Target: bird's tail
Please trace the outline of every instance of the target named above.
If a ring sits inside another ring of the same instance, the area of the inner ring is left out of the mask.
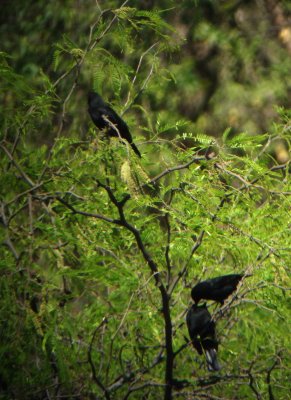
[[[140,159],[141,157],[141,155],[138,149],[134,143],[132,141],[130,144],[133,150],[138,156]]]
[[[222,368],[221,367],[217,359],[217,353],[215,349],[213,348],[211,349],[205,350],[206,359],[207,363],[207,367],[209,371],[218,371]]]

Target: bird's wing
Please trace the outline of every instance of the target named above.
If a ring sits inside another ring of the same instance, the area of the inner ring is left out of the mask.
[[[123,119],[111,108],[111,107],[108,106],[104,107],[100,107],[99,110],[98,110],[103,119],[105,120],[103,117],[104,116],[114,125],[115,125],[121,137],[125,139],[130,143],[132,142],[132,138],[127,125]],[[118,135],[115,129],[115,133],[117,137]]]
[[[109,120],[112,124],[117,125],[117,122],[118,124],[120,118],[114,110],[109,107],[105,106],[104,107],[100,107],[98,108],[98,112],[102,118],[103,117],[104,117]],[[105,119],[104,120],[105,122]]]
[[[99,108],[99,112],[102,116],[106,116],[107,117],[109,121],[118,126],[120,126],[120,128],[125,128],[125,126],[128,130],[128,128],[126,124],[120,117],[111,107],[107,106],[103,107],[101,107]]]
[[[212,283],[213,286],[217,286],[219,285],[220,287],[224,285],[237,285],[238,283],[241,279],[243,275],[239,274],[231,274],[222,276],[214,278],[213,278],[211,283]]]
[[[202,346],[200,340],[196,337],[195,336],[192,340],[193,347],[197,350],[198,354],[201,355],[203,354],[203,351]]]

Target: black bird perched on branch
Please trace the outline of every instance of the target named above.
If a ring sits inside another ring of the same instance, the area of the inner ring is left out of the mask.
[[[217,371],[221,369],[217,359],[218,343],[216,336],[215,327],[215,322],[211,318],[211,316],[205,304],[201,306],[194,304],[188,311],[186,317],[186,321],[190,338],[194,347],[201,356],[204,352],[206,357],[207,365],[209,371]]]
[[[212,300],[219,302],[223,305],[224,301],[236,288],[239,282],[243,278],[244,274],[231,274],[217,277],[203,281],[199,283],[193,287],[191,293],[191,297],[197,305],[201,299]]]
[[[109,137],[119,137],[128,141],[132,148],[135,153],[141,158],[141,154],[136,146],[133,142],[131,134],[127,125],[123,120],[108,104],[104,102],[102,98],[98,93],[94,92],[89,92],[88,99],[88,111],[95,125],[101,130],[106,129],[106,132]]]

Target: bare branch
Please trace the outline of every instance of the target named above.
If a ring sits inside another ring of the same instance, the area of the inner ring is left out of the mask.
[[[103,187],[107,192],[110,199],[117,209],[118,210],[120,219],[113,222],[125,228],[134,235],[137,245],[149,267],[153,275],[161,294],[162,302],[162,310],[165,323],[165,336],[166,358],[166,363],[165,380],[166,384],[165,393],[165,399],[170,399],[172,394],[173,365],[174,357],[172,338],[172,324],[170,310],[170,297],[167,292],[159,273],[157,265],[147,250],[141,237],[140,231],[127,221],[123,209],[123,203],[117,200],[111,188],[108,186],[98,182],[99,186]]]
[[[116,379],[114,381],[111,385],[108,386],[108,390],[109,392],[113,392],[117,390],[121,387],[126,383],[133,380],[136,376],[143,375],[147,373],[157,365],[161,363],[164,359],[163,355],[164,349],[161,349],[157,355],[153,360],[151,364],[147,367],[138,369],[136,371],[132,371],[132,372],[125,375],[120,376]]]
[[[279,357],[281,352],[280,351],[277,353],[277,357],[276,359],[272,365],[267,371],[267,375],[266,382],[268,386],[268,388],[269,400],[275,400],[275,398],[273,394],[271,383],[271,374],[273,370],[274,370],[278,363],[279,363],[280,359]]]
[[[103,392],[106,399],[106,400],[110,400],[111,398],[109,392],[105,387],[97,376],[95,367],[94,363],[92,359],[92,353],[93,343],[95,339],[97,333],[102,326],[108,322],[106,318],[103,318],[102,322],[98,325],[94,331],[87,353],[88,361],[90,365],[93,379],[97,385],[102,391]]]
[[[118,18],[116,14],[115,15],[104,30],[97,38],[92,41],[92,43],[89,43],[88,47],[88,51],[92,51],[97,44],[106,34],[111,28],[113,24],[117,19]],[[124,7],[128,2],[130,0],[126,0],[121,4],[120,8]],[[106,12],[108,12],[108,10],[105,10],[101,13],[100,18]]]
[[[247,372],[249,376],[249,385],[251,389],[254,393],[256,396],[257,400],[261,400],[262,399],[261,394],[260,394],[255,386],[255,380],[253,374],[251,372],[252,368],[254,364],[254,362],[252,362],[250,366],[250,367]]]
[[[107,217],[100,214],[93,213],[82,211],[77,209],[73,206],[67,202],[62,198],[58,196],[57,195],[56,200],[57,200],[71,210],[73,214],[79,214],[88,217],[90,217],[102,220],[108,222],[113,223],[117,223],[118,225],[118,221]]]
[[[166,170],[159,174],[155,177],[151,179],[148,183],[151,184],[155,183],[163,177],[175,171],[184,169],[189,168],[192,164],[198,162],[196,161],[208,160],[209,158],[210,157],[202,156],[200,157],[195,157],[185,164],[180,165],[166,169]]]
[[[169,218],[169,213],[167,213],[164,215],[164,219],[166,223],[167,233],[167,242],[165,252],[165,257],[168,274],[167,272],[167,286],[168,286],[171,280],[171,270],[170,251],[171,232],[171,230]]]
[[[197,249],[201,246],[202,242],[205,232],[206,231],[202,230],[199,235],[194,245],[191,250],[191,252],[184,266],[183,267],[174,279],[171,284],[168,290],[169,295],[171,295],[181,278],[184,276],[187,271],[189,264],[193,256]]]
[[[35,188],[37,186],[23,170],[20,166],[16,161],[13,156],[9,151],[4,145],[5,144],[0,143],[0,146],[5,153],[16,168],[23,178],[31,187]]]
[[[152,65],[147,77],[145,79],[143,84],[137,94],[135,95],[130,104],[129,103],[130,99],[131,91],[134,86],[136,80],[144,58],[146,54],[147,54],[160,42],[156,42],[150,46],[140,57],[137,68],[136,69],[135,74],[131,83],[131,88],[128,93],[128,96],[126,102],[124,106],[124,109],[121,115],[122,116],[130,106],[134,103],[135,99],[137,99],[141,92],[143,91],[147,84],[153,72],[153,65]]]
[[[16,261],[19,261],[20,257],[19,253],[18,252],[14,246],[10,238],[11,237],[7,237],[2,243],[2,244],[7,246],[9,248],[13,255]]]
[[[245,187],[248,187],[252,185],[252,183],[248,181],[238,174],[228,170],[221,165],[217,163],[215,163],[215,167],[221,170],[229,175],[234,177],[240,181],[244,183]]]

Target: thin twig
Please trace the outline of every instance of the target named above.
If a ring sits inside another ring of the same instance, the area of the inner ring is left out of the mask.
[[[73,206],[67,202],[62,198],[58,196],[55,198],[61,203],[71,210],[73,214],[79,214],[88,217],[90,217],[102,220],[107,222],[120,224],[118,222],[118,220],[114,220],[100,214],[93,213],[82,211],[77,209]]]
[[[253,391],[256,396],[257,400],[261,400],[262,399],[261,395],[258,391],[255,386],[255,382],[253,374],[251,372],[252,368],[254,364],[254,361],[253,361],[250,366],[247,372],[249,376],[249,385],[252,391]]]
[[[90,365],[93,379],[97,385],[103,392],[106,399],[106,400],[110,400],[111,398],[109,392],[97,376],[95,367],[94,363],[92,359],[92,354],[93,344],[97,333],[102,326],[108,322],[106,318],[103,318],[103,319],[99,325],[95,328],[90,344],[88,348],[87,357],[88,357],[88,361]]]
[[[163,177],[175,171],[176,171],[188,168],[194,163],[198,162],[197,161],[207,160],[210,159],[204,156],[200,156],[202,157],[195,157],[188,162],[184,164],[168,168],[149,181],[148,184],[152,184],[155,183]]]
[[[18,171],[26,182],[32,187],[35,188],[36,186],[36,185],[31,179],[23,170],[20,166],[16,161],[9,151],[4,145],[5,144],[0,143],[0,146],[5,153]]]

